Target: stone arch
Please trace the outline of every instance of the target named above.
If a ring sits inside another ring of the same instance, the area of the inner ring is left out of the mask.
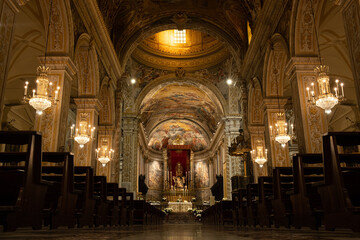
[[[78,69],[77,79],[78,77],[77,86],[77,92],[79,98],[84,96],[89,97],[96,97],[99,92],[99,74],[98,59],[95,47],[91,40],[91,38],[88,34],[84,33],[78,38],[75,50],[75,63]]]
[[[51,21],[50,28],[48,48],[48,53],[52,53],[69,55],[71,57],[73,56],[74,42],[73,28],[73,23],[71,9],[70,0],[51,0],[53,1]],[[49,21],[50,1],[46,0],[41,0],[41,6],[44,19],[45,32],[47,32],[48,23]]]
[[[290,52],[291,56],[316,56],[318,55],[315,36],[315,32],[313,20],[311,10],[311,1],[312,1],[312,6],[314,11],[315,17],[316,26],[318,27],[322,8],[325,0],[295,0],[293,4],[290,28]]]
[[[249,86],[249,93],[248,97],[249,101],[248,110],[248,115],[249,119],[248,123],[250,126],[253,125],[259,125],[264,124],[264,113],[262,108],[263,102],[263,92],[259,79],[255,78],[253,78],[250,83]]]
[[[115,109],[115,99],[114,92],[113,88],[111,84],[111,80],[109,77],[105,77],[102,82],[102,83],[99,94],[99,99],[102,105],[102,107],[99,112],[99,125],[112,125],[114,124],[115,114],[114,115]]]
[[[290,89],[290,83],[285,83],[285,68],[287,63],[289,59],[289,54],[287,45],[285,40],[282,35],[277,33],[272,36],[269,42],[265,56],[264,64],[263,75],[264,96],[267,97],[284,96],[284,88]]]
[[[175,76],[175,74],[167,74],[169,75],[162,76],[150,82],[140,93],[137,98],[135,102],[134,107],[135,112],[139,111],[141,104],[147,95],[152,94],[161,88],[165,86],[176,82],[181,83],[188,83],[194,85],[202,90],[207,89],[212,94],[213,94],[212,98],[216,103],[219,108],[220,112],[224,115],[228,114],[228,107],[226,101],[224,97],[216,86],[207,80],[198,76],[194,74],[186,74],[185,78],[180,79]]]

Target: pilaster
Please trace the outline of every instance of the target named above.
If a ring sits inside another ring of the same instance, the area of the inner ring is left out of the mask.
[[[70,101],[71,83],[76,72],[76,68],[70,57],[58,56],[49,56],[46,60],[46,66],[50,67],[50,71],[48,75],[50,82],[52,82],[54,87],[52,88],[54,92],[57,86],[61,87],[58,96],[59,96],[59,100],[56,105],[52,105],[50,108],[46,109],[42,115],[36,115],[35,124],[35,129],[42,132],[42,149],[46,152],[53,152],[65,149],[66,134],[70,126],[67,126],[67,122],[70,105]],[[43,57],[39,59],[41,64],[44,64],[44,59]],[[56,95],[52,92],[52,96]]]
[[[100,101],[96,98],[76,98],[74,100],[77,107],[76,122],[78,125],[82,121],[86,121],[88,125],[97,128],[98,124],[98,120],[99,110],[101,107]],[[79,144],[75,142],[74,146],[75,162],[75,166],[90,166],[96,168],[95,150],[96,148],[96,140],[93,140],[85,144],[83,148],[80,148]]]
[[[275,141],[274,131],[270,131],[270,125],[274,130],[278,117],[278,113],[284,113],[284,119],[285,117],[285,111],[284,107],[288,99],[280,98],[268,98],[263,100],[265,115],[265,123],[268,138],[267,141],[270,148],[270,154],[271,164],[268,164],[268,166],[273,168],[278,167],[286,167],[291,166],[289,156],[288,143],[284,148],[279,143]]]
[[[100,126],[98,127],[97,136],[97,144],[98,142],[97,148],[99,148],[103,145],[107,145],[111,150],[113,147],[113,135],[114,129],[111,127]],[[113,178],[112,175],[111,170],[113,167],[114,163],[113,158],[111,161],[104,166],[98,161],[96,159],[96,175],[102,176],[106,176],[108,182],[113,182]]]
[[[308,102],[306,89],[312,82],[316,83],[316,73],[314,72],[314,68],[319,65],[319,59],[311,57],[294,57],[290,59],[285,70],[289,82],[290,82],[292,90],[292,99],[295,118],[295,129],[298,141],[299,151],[301,153],[322,153],[322,136],[327,130],[327,122],[325,114],[323,110]]]

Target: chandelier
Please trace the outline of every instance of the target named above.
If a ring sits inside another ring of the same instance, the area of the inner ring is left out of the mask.
[[[103,141],[103,144],[105,144],[95,150],[96,152],[96,156],[97,160],[101,163],[104,168],[108,162],[112,159],[115,151],[114,150],[109,148],[108,143],[107,141]]]
[[[54,98],[52,95],[52,82],[49,81],[48,74],[50,68],[46,66],[46,57],[48,42],[50,28],[52,11],[52,6],[53,2],[51,1],[50,5],[49,16],[49,20],[47,32],[45,51],[45,56],[44,65],[40,65],[37,69],[36,89],[32,89],[32,94],[28,95],[28,88],[29,82],[27,81],[25,82],[24,91],[23,102],[28,103],[35,109],[38,115],[42,115],[43,111],[47,109],[52,106],[53,103],[55,106],[58,101],[58,96],[60,88],[59,85],[56,89]]]
[[[317,106],[324,110],[326,114],[330,114],[332,108],[344,99],[344,88],[343,90],[344,84],[339,82],[338,78],[335,81],[336,87],[334,87],[334,91],[331,92],[330,82],[330,78],[327,74],[329,67],[325,65],[320,65],[313,70],[318,73],[317,80],[317,88],[315,91],[315,84],[311,82],[311,88],[307,87],[308,102]]]
[[[272,126],[270,126],[270,132],[272,136],[276,136],[274,138],[276,142],[278,142],[284,148],[289,141],[290,141],[294,134],[293,128],[293,124],[291,124],[291,126],[289,130],[290,134],[288,134],[288,125],[285,118],[285,114],[281,112],[280,112],[278,113],[277,114],[277,120],[275,124],[275,128],[274,130]]]
[[[37,115],[42,115],[43,111],[50,107],[53,103],[55,106],[58,101],[58,96],[60,88],[59,86],[56,88],[54,97],[51,96],[52,88],[52,82],[50,82],[47,74],[50,68],[43,65],[38,67],[37,71],[38,75],[36,82],[36,89],[33,89],[31,95],[28,95],[29,82],[27,81],[25,82],[24,91],[24,96],[23,98],[24,102],[28,102],[36,111]]]
[[[261,169],[263,166],[267,161],[267,149],[264,149],[264,147],[261,140],[257,140],[256,148],[250,151],[252,159],[258,164]]]
[[[83,148],[85,144],[89,142],[93,139],[95,130],[95,127],[91,127],[91,125],[86,123],[88,122],[83,120],[79,122],[79,128],[75,128],[75,124],[74,123],[71,127],[71,138],[75,138],[73,139],[79,144],[80,148]],[[82,113],[80,114],[81,118],[85,118],[87,115],[86,113]],[[75,134],[74,133],[74,129],[75,129]]]
[[[326,114],[330,114],[332,108],[338,104],[339,102],[344,100],[344,90],[343,88],[344,84],[340,82],[341,92],[339,86],[339,80],[337,79],[335,80],[336,86],[333,92],[331,90],[330,83],[330,79],[328,75],[329,67],[322,64],[321,54],[320,53],[319,40],[318,33],[316,27],[314,13],[312,4],[312,0],[310,2],[311,6],[312,16],[316,38],[318,53],[320,64],[321,66],[315,67],[314,71],[318,74],[316,79],[317,84],[311,83],[311,88],[309,87],[306,88],[308,97],[308,102],[324,110]]]

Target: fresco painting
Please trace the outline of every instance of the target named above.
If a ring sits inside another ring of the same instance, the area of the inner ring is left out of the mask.
[[[209,175],[209,170],[208,165],[206,162],[202,161],[195,163],[195,187],[198,188],[204,188],[209,187],[210,182]]]
[[[157,161],[153,161],[149,163],[149,187],[153,189],[162,189],[163,177],[163,168],[162,164]]]
[[[206,122],[210,127],[210,131],[215,131],[217,124],[221,119],[218,113],[220,112],[206,93],[198,88],[191,85],[172,84],[162,88],[153,94],[146,97],[143,102],[140,108],[142,122],[146,126],[150,119],[173,118],[183,118],[193,119],[200,122]]]
[[[149,145],[152,149],[157,150],[161,150],[162,148],[166,148],[168,144],[172,145],[178,137],[182,140],[184,145],[191,145],[192,151],[201,151],[207,148],[209,140],[206,134],[197,126],[194,123],[187,120],[171,120],[162,124],[155,129],[150,135]]]

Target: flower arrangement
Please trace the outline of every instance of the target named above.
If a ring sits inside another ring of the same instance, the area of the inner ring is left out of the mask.
[[[171,208],[166,208],[162,210],[166,215],[168,215],[174,210]]]

